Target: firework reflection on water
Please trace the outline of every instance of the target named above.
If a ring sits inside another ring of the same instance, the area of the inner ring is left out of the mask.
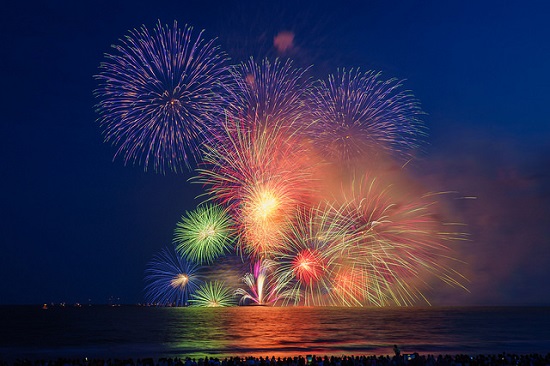
[[[504,351],[508,353],[547,353],[550,349],[550,307],[422,307],[394,308],[286,307],[181,308],[155,308],[132,306],[111,307],[105,306],[51,308],[45,312],[38,306],[6,306],[0,308],[0,320],[4,330],[0,335],[0,355],[5,361],[23,357],[31,359],[55,359],[59,357],[88,358],[168,357],[241,356],[251,355],[256,357],[322,355],[392,355],[393,344],[399,345],[403,353],[496,354]]]

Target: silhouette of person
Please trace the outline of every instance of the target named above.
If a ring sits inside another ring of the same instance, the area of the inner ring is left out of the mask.
[[[396,357],[400,357],[400,350],[397,345],[394,345],[393,348],[394,352]]]

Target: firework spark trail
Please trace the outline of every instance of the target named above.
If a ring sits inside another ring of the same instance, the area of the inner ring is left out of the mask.
[[[426,274],[437,277],[446,283],[454,286],[463,287],[464,279],[445,265],[451,258],[450,248],[445,245],[445,241],[463,238],[463,233],[445,231],[434,206],[436,202],[408,195],[403,198],[398,199],[391,186],[384,187],[375,179],[365,176],[353,183],[349,194],[343,194],[345,205],[344,214],[354,221],[356,240],[346,247],[355,266],[365,272],[367,301],[376,304],[410,305],[419,300],[427,301],[422,292],[429,285],[425,282]]]
[[[101,99],[97,105],[100,125],[104,128],[105,139],[118,146],[115,156],[122,155],[125,163],[131,162],[143,164],[146,171],[150,167],[159,172],[171,171],[180,172],[197,158],[198,146],[216,124],[226,105],[225,94],[230,78],[226,55],[215,46],[213,40],[204,42],[201,31],[195,38],[191,27],[185,26],[181,31],[175,21],[172,27],[161,25],[160,20],[151,33],[144,25],[138,30],[130,31],[127,37],[114,46],[116,53],[105,55],[107,60],[100,65],[100,73],[95,77],[101,82],[94,94]]]
[[[339,263],[339,267],[335,270],[333,282],[333,286],[329,294],[332,304],[342,306],[349,306],[380,305],[377,301],[373,301],[366,290],[368,286],[368,281],[367,274],[362,269],[355,266],[352,260],[349,260],[348,256],[342,256]]]
[[[236,305],[233,294],[230,288],[226,286],[223,282],[217,281],[213,281],[211,282],[207,282],[202,285],[191,295],[191,299],[189,300],[190,306],[197,307],[227,307]]]
[[[151,304],[177,306],[184,306],[188,304],[189,297],[198,287],[201,281],[197,275],[198,268],[196,264],[187,261],[175,253],[173,249],[163,248],[147,265],[145,280],[146,282],[145,291],[146,302]]]
[[[419,146],[419,137],[423,136],[424,128],[419,118],[423,113],[420,108],[419,103],[410,92],[400,90],[401,84],[394,79],[385,81],[381,80],[381,74],[371,71],[364,73],[353,69],[347,72],[341,70],[335,75],[330,75],[327,82],[321,81],[316,84],[309,96],[312,113],[315,123],[310,130],[314,139],[327,148],[329,156],[338,161],[348,162],[384,151],[392,155],[398,152],[406,156]]]
[[[194,211],[187,212],[177,224],[174,234],[174,242],[176,245],[176,249],[183,257],[194,261],[198,263],[212,263],[216,258],[233,249],[233,244],[234,240],[233,235],[234,230],[233,225],[233,221],[226,210],[220,206],[210,204],[206,203],[197,207]]]
[[[297,127],[274,121],[268,125],[253,122],[242,123],[238,120],[234,121],[227,120],[224,125],[225,135],[213,144],[205,144],[204,163],[205,168],[198,169],[198,175],[195,180],[205,185],[207,193],[214,199],[229,208],[239,226],[240,239],[239,243],[246,253],[251,254],[258,258],[266,256],[268,251],[279,245],[283,234],[298,207],[306,204],[311,195],[315,185],[313,180],[316,167],[305,146],[295,132]]]
[[[274,275],[287,293],[293,293],[295,296],[285,298],[282,304],[325,305],[337,305],[341,303],[346,303],[346,299],[336,298],[333,290],[335,286],[335,276],[345,259],[345,250],[341,247],[353,239],[351,221],[329,206],[321,206],[300,211],[297,215],[284,239],[284,246],[274,252],[273,258],[275,265]]]
[[[277,282],[277,278],[272,275],[272,269],[275,264],[269,260],[260,260],[255,262],[251,272],[245,274],[242,279],[248,289],[240,288],[235,292],[236,295],[241,297],[239,303],[242,304],[249,302],[259,305],[273,305],[279,300],[286,297],[288,294],[281,288],[281,284]]]
[[[274,121],[283,121],[309,123],[310,119],[303,116],[310,111],[306,109],[305,98],[306,91],[310,88],[310,81],[305,75],[305,70],[294,68],[290,59],[283,62],[277,58],[273,63],[264,58],[259,65],[252,58],[248,62],[244,62],[232,69],[232,74],[235,81],[231,85],[236,87],[231,88],[233,102],[228,106],[228,112],[232,118],[239,118],[255,122],[268,123]]]

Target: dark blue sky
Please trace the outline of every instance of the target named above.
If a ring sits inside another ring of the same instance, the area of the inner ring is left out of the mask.
[[[92,78],[110,45],[141,24],[153,27],[159,19],[170,24],[175,20],[206,30],[207,38],[219,37],[219,43],[234,59],[274,54],[272,39],[277,32],[287,30],[295,33],[297,65],[311,65],[320,78],[340,67],[380,70],[384,76],[401,78],[422,103],[429,132],[424,151],[411,166],[429,190],[453,190],[478,199],[453,203],[453,215],[467,224],[472,240],[458,245],[458,257],[469,264],[464,270],[469,280],[470,294],[453,288],[436,288],[432,296],[435,304],[550,304],[550,123],[547,110],[550,103],[550,27],[548,2],[520,2],[405,1],[319,2],[284,2],[280,4],[205,0],[201,1],[104,1],[82,3],[65,1],[27,2],[4,8],[0,17],[2,88],[0,163],[2,195],[0,218],[0,303],[86,302],[105,303],[112,295],[127,303],[143,302],[143,272],[149,259],[172,239],[173,230],[181,214],[196,207],[200,187],[186,183],[191,174],[182,175],[145,173],[141,167],[124,166],[120,160],[113,161],[114,148],[104,143],[94,110],[96,81]]]

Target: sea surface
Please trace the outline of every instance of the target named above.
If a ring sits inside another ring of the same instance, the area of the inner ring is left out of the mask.
[[[164,308],[129,306],[112,307],[108,306],[54,307],[44,310],[39,306],[0,306],[0,360],[11,362],[18,358],[39,359],[52,359],[60,357],[85,358],[110,358],[232,356],[292,356],[312,354],[319,355],[391,355],[393,345],[397,344],[403,353],[438,354],[452,354],[465,353],[470,355],[507,352],[521,354],[550,352],[550,307],[437,307],[385,308],[289,307],[181,308]]]

